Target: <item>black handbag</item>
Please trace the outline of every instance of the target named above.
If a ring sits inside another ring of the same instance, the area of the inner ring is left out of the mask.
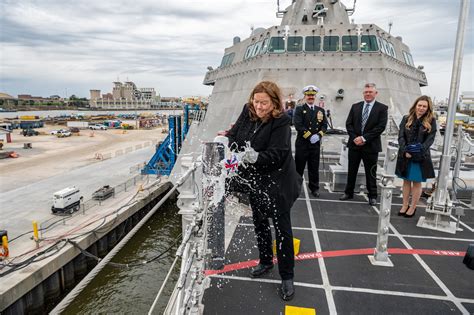
[[[425,160],[424,153],[422,152],[416,152],[414,153],[410,153],[412,157],[411,158],[412,161],[415,162],[423,162],[421,161]]]

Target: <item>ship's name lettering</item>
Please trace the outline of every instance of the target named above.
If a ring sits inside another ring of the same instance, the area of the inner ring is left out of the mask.
[[[451,256],[460,256],[462,255],[458,252],[450,251],[441,251],[435,250],[434,253],[438,255]]]

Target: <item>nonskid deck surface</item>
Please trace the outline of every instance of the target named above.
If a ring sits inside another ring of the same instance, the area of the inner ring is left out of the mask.
[[[249,275],[249,267],[258,263],[258,255],[251,217],[242,217],[226,252],[226,272],[211,275],[211,286],[204,292],[204,314],[296,314],[305,309],[313,309],[319,314],[337,313],[342,314],[449,314],[474,314],[474,271],[467,268],[462,262],[467,246],[474,243],[474,211],[465,209],[466,214],[462,219],[461,230],[454,235],[416,227],[417,219],[424,214],[424,206],[419,207],[414,218],[396,216],[401,206],[400,189],[393,192],[389,246],[393,267],[373,266],[368,258],[376,244],[378,216],[378,207],[370,207],[364,194],[357,195],[351,201],[339,201],[340,193],[330,192],[327,173],[321,173],[320,199],[313,198],[305,187],[291,210],[294,237],[301,240],[300,253],[295,264],[295,298],[288,302],[282,301],[277,294],[280,281],[277,264],[271,272],[260,279],[252,279]],[[285,311],[285,306],[300,307],[299,311]]]

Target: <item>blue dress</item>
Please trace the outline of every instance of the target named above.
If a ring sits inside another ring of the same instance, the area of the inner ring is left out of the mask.
[[[421,164],[422,163],[418,162],[409,161],[408,164],[407,169],[407,173],[406,177],[400,176],[402,179],[415,182],[426,182],[426,178],[423,178],[421,168]]]

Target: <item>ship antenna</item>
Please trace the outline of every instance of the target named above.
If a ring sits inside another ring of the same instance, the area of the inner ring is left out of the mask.
[[[388,33],[391,34],[391,30],[393,23],[393,21],[389,21],[388,25],[389,27]]]

